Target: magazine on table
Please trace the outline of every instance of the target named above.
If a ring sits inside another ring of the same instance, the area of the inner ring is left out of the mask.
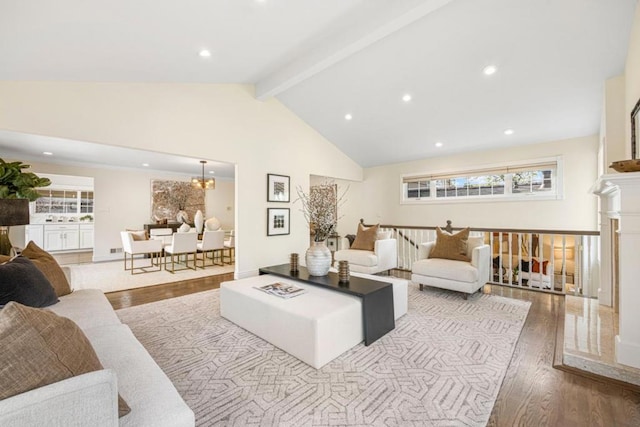
[[[283,298],[287,299],[306,293],[306,289],[304,289],[292,284],[279,282],[261,286],[256,286],[255,288],[264,292]]]

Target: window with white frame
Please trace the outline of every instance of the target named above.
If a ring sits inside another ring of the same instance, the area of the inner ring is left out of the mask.
[[[441,173],[406,175],[402,177],[403,195],[403,202],[427,202],[451,200],[488,199],[524,199],[561,198],[561,158],[555,157],[506,165],[501,165]]]

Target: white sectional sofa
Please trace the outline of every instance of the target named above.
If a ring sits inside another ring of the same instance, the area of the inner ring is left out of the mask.
[[[73,320],[84,331],[105,369],[74,377],[32,390],[0,401],[0,425],[4,427],[57,426],[132,426],[174,427],[195,425],[194,413],[185,403],[169,379],[134,336],[128,326],[122,324],[101,290],[88,289],[76,291],[60,298],[60,302],[48,308],[57,314]],[[131,407],[131,412],[118,419],[117,396],[118,392]]]

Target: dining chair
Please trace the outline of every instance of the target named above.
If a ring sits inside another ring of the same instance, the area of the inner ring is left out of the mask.
[[[223,259],[222,259],[224,264],[224,262],[225,258],[229,258],[227,264],[233,264],[235,260],[235,235],[233,230],[232,229],[230,237],[224,242]],[[227,255],[224,254],[225,250],[229,254]]]
[[[162,241],[163,245],[167,245],[171,244],[173,232],[172,228],[153,228],[149,230],[151,240],[158,240]]]
[[[172,235],[172,240],[170,245],[164,247],[165,255],[164,263],[165,265],[165,270],[175,273],[175,271],[190,269],[196,270],[197,244],[197,234],[194,232],[177,232]],[[184,256],[184,262],[185,268],[176,270],[175,265],[176,261],[174,257],[178,256],[178,263],[180,263],[180,255]],[[171,269],[167,270],[167,257],[171,257]],[[193,263],[193,267],[189,267],[189,258],[192,257]]]
[[[124,263],[124,270],[131,270],[131,274],[138,274],[159,271],[161,270],[162,266],[159,258],[162,251],[162,242],[155,240],[134,240],[132,233],[128,231],[123,231],[120,233],[123,247]],[[136,255],[150,255],[150,265],[148,266],[134,267],[134,259]],[[131,265],[129,269],[127,266],[127,259],[130,256]],[[149,270],[149,268],[153,268],[154,265],[158,268]],[[141,270],[136,273],[135,270]]]
[[[220,261],[219,265],[223,265],[223,252],[225,248],[224,242],[225,230],[212,231],[206,230],[203,233],[201,241],[197,243],[197,252],[202,254],[202,261],[201,268],[205,268],[207,255],[209,252],[211,255],[211,265],[216,265],[215,259],[217,254]]]

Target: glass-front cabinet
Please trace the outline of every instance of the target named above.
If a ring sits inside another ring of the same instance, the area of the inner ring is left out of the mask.
[[[73,215],[84,214],[92,214],[94,210],[94,200],[92,191],[61,190],[49,189],[41,189],[37,191],[42,195],[35,203],[35,214],[50,214],[54,215],[67,214]]]
[[[86,189],[64,189],[52,187],[37,190],[41,196],[34,202],[32,208],[31,223],[26,229],[26,235],[25,242],[32,240],[47,251],[62,251],[92,249],[94,244],[94,226],[93,222],[94,206],[94,192]]]

